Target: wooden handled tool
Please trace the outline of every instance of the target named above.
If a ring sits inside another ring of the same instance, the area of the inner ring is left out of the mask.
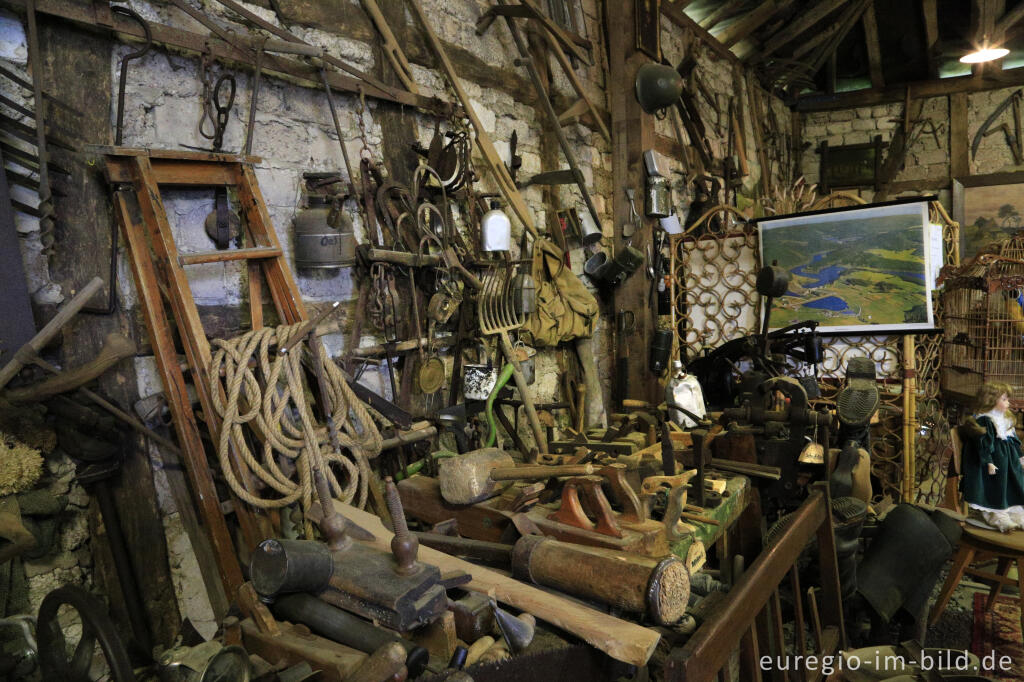
[[[584,465],[558,465],[554,466],[540,465],[494,468],[490,473],[490,478],[495,481],[525,480],[542,479],[560,476],[583,476],[595,474],[596,468],[592,465],[586,464]]]
[[[472,581],[462,587],[467,590],[491,594],[497,601],[514,606],[579,637],[591,645],[618,660],[638,666],[646,664],[662,636],[657,631],[620,619],[549,592],[545,592],[517,580],[426,547],[420,547],[420,559],[439,567],[442,571],[457,570],[466,571],[472,575]],[[370,513],[335,501],[335,506],[343,515],[371,531],[376,538],[369,543],[387,552],[392,535],[379,519]]]
[[[66,304],[59,311],[50,322],[27,343],[16,352],[13,357],[0,371],[0,390],[34,357],[85,305],[90,298],[102,287],[103,283],[99,277],[95,277]]]
[[[7,391],[5,397],[14,402],[39,401],[61,393],[75,389],[93,380],[117,363],[126,358],[134,356],[137,350],[135,342],[117,332],[107,335],[104,345],[96,356],[84,365],[57,374],[41,382],[31,386]]]
[[[570,594],[595,600],[629,612],[648,614],[657,624],[666,625],[677,622],[684,615],[690,593],[690,581],[685,565],[675,556],[659,559],[608,549],[563,542],[547,537],[528,535],[518,540],[513,551],[513,575],[518,578],[564,591]]]

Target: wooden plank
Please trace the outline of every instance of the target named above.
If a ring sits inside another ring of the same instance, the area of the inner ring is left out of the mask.
[[[282,252],[280,244],[258,185],[253,167],[247,164],[237,166],[237,196],[254,243],[265,245]],[[299,289],[292,273],[283,255],[262,261],[263,273],[279,316],[282,322],[290,324],[307,319],[308,315]]]
[[[542,30],[541,32],[553,54],[578,95],[590,113],[603,138],[611,143],[611,134],[606,124],[605,117],[598,109],[595,104],[590,98],[575,72],[565,53],[552,34],[546,30]]]
[[[994,76],[984,76],[978,79],[968,75],[958,77],[921,81],[887,87],[883,90],[868,89],[831,95],[804,95],[797,102],[796,109],[802,112],[825,111],[854,108],[900,102],[904,100],[907,87],[911,88],[915,97],[927,98],[950,95],[956,93],[969,93],[1024,85],[1024,67],[1003,71]]]
[[[811,72],[815,74],[828,58],[836,53],[838,47],[855,25],[865,10],[870,0],[862,0],[851,5],[844,11],[839,21],[840,27],[836,33],[826,44],[811,63]]]
[[[760,95],[760,89],[754,78],[747,78],[747,91],[754,142],[761,174],[761,190],[763,194],[770,193],[772,185],[771,168],[763,135],[762,125],[765,120]]]
[[[461,588],[492,595],[496,600],[513,606],[579,637],[615,659],[634,665],[644,666],[662,637],[657,631],[616,618],[550,592],[544,591],[504,575],[421,545],[419,549],[419,560],[438,566],[442,572],[458,571],[470,574],[473,580]],[[389,553],[393,534],[386,528],[378,517],[335,500],[335,507],[341,514],[375,535],[375,539],[369,544]]]
[[[739,59],[718,40],[680,9],[670,3],[662,2],[661,7],[661,14],[679,27],[692,32],[692,34],[720,56],[734,63],[739,63]],[[617,14],[612,25],[619,26],[622,21],[621,17],[632,15]],[[632,13],[632,7],[628,12]]]
[[[872,87],[877,88],[884,88],[884,79],[882,67],[878,27],[874,0],[870,1],[865,9],[861,19],[864,30],[869,64],[869,70]],[[934,5],[935,0],[930,0]]]
[[[632,88],[610,88],[612,122],[612,199],[616,244],[620,244],[622,226],[630,223],[630,206],[626,193],[627,188],[634,189],[638,198],[643,196],[642,152],[655,146],[654,117],[643,112]],[[635,22],[618,19],[632,15],[634,0],[609,0],[605,7],[605,20],[609,26],[619,25],[622,29],[609,32],[609,83],[633,83],[641,65],[650,60],[635,48]],[[614,308],[636,312],[636,330],[629,338],[616,340],[619,348],[649,349],[654,330],[656,301],[651,301],[649,280],[638,272],[616,288],[614,295]],[[620,397],[640,399],[655,403],[660,400],[656,377],[649,371],[647,352],[630,352],[628,356],[626,386],[615,386]],[[645,254],[652,243],[653,221],[645,218],[632,239],[633,246]]]
[[[718,7],[705,17],[698,22],[699,26],[708,31],[721,21],[733,15],[744,4],[745,0],[727,0],[721,3]]]
[[[1001,16],[995,25],[993,38],[999,40],[1003,38],[1008,30],[1019,22],[1024,16],[1024,3],[1018,2],[1013,8]]]
[[[950,179],[959,178],[970,175],[968,124],[968,97],[966,93],[955,93],[949,96],[950,122],[949,137],[950,159]]]
[[[185,469],[213,552],[214,567],[198,542],[193,544],[207,591],[218,618],[225,615],[228,604],[228,595],[234,595],[244,581],[209,469],[204,446],[179,363],[170,324],[165,313],[154,266],[143,228],[134,223],[122,193],[116,193],[115,198],[116,215],[131,257],[130,262],[155,359],[176,434],[186,465]]]
[[[820,0],[815,6],[805,11],[800,18],[790,24],[784,26],[774,34],[765,40],[763,47],[746,61],[759,61],[773,54],[781,48],[799,37],[810,28],[824,19],[834,11],[846,4],[849,0]]]
[[[207,49],[215,59],[249,65],[249,56],[246,52],[216,39],[210,39],[206,36],[154,22],[147,22],[155,44],[201,54]],[[359,79],[336,71],[328,71],[328,79],[332,88],[352,93],[365,92],[367,96],[415,107],[424,111],[442,115],[451,108],[451,104],[435,96],[429,97],[402,91],[397,89],[383,90]],[[96,23],[90,6],[65,2],[61,0],[35,0],[35,8],[38,13],[60,18],[90,28],[104,28]],[[275,73],[299,78],[319,88],[319,70],[299,60],[271,55],[265,55],[263,69],[265,74]],[[141,42],[144,35],[142,28],[131,18],[118,14],[113,14],[113,33],[132,36]],[[25,0],[0,0],[0,4],[24,13]]]
[[[716,37],[729,49],[757,30],[780,12],[792,5],[792,0],[766,0],[756,8],[741,19],[725,29]]]
[[[937,9],[937,0],[922,0],[922,13],[924,22],[925,38],[925,45],[928,67],[928,74],[930,78],[938,78],[939,74],[938,70],[937,47],[939,36]]]

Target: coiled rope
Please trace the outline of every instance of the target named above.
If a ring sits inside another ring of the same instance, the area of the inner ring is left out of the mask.
[[[325,426],[315,423],[303,378],[302,359],[307,342],[294,346],[285,356],[275,351],[296,335],[304,325],[299,324],[254,330],[231,340],[216,340],[210,375],[211,392],[215,409],[222,422],[217,454],[224,476],[237,497],[258,508],[281,508],[299,501],[306,512],[313,500],[313,471],[322,471],[333,495],[339,500],[362,508],[366,505],[370,474],[369,461],[381,451],[382,438],[365,405],[355,396],[337,365],[324,353],[308,355],[323,358],[321,365],[337,435],[335,448]],[[240,483],[254,477],[280,496],[264,496]],[[245,430],[255,436],[252,442],[262,442],[261,460],[251,451]],[[237,455],[235,463],[231,461],[232,448]],[[248,365],[255,358],[255,368]],[[242,470],[236,473],[233,464]]]

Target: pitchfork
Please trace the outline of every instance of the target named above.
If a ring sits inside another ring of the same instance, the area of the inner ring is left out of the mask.
[[[497,335],[501,344],[502,351],[507,360],[513,367],[513,376],[521,397],[531,429],[538,447],[542,452],[547,450],[545,435],[529,392],[529,388],[513,349],[509,332],[522,326],[524,320],[521,314],[517,313],[513,304],[512,293],[511,265],[489,267],[482,280],[471,273],[458,262],[458,259],[449,247],[444,255],[446,260],[459,269],[468,283],[478,291],[478,312],[481,332],[485,335]]]

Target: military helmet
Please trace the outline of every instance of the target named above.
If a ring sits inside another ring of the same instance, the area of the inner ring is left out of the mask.
[[[680,97],[683,87],[683,79],[673,67],[666,65],[654,63],[646,63],[640,67],[637,73],[635,85],[636,95],[643,110],[648,113],[654,113],[671,105]]]

